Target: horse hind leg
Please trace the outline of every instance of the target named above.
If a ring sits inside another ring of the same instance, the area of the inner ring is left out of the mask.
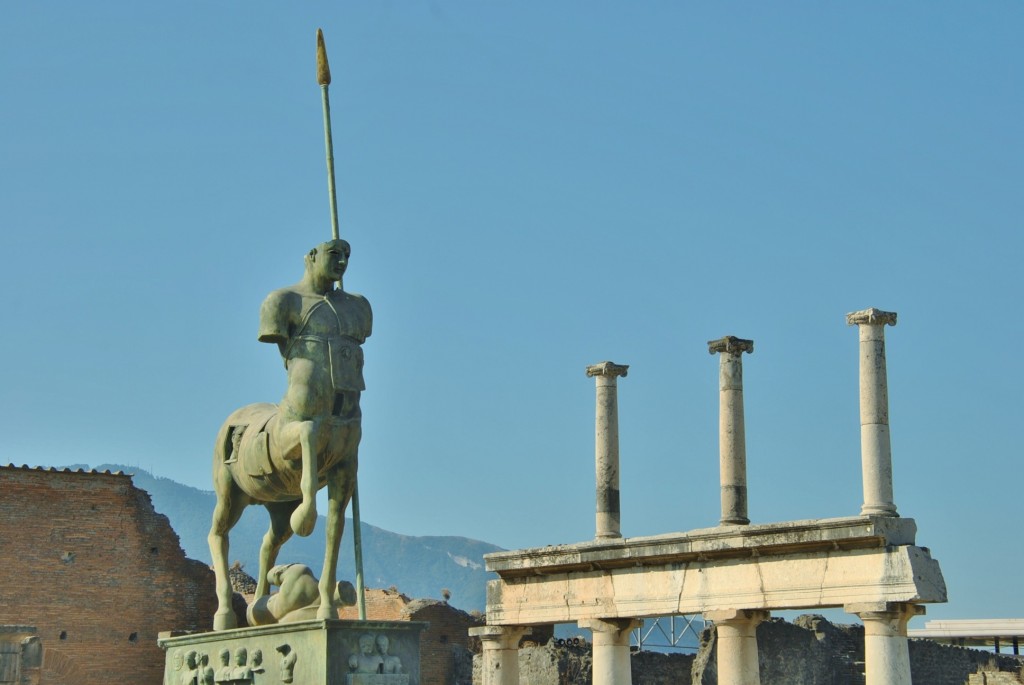
[[[235,484],[227,467],[217,462],[215,456],[214,483],[217,498],[208,539],[215,573],[218,608],[214,616],[213,627],[215,631],[231,629],[237,627],[237,619],[232,607],[232,590],[228,569],[229,531],[237,522],[245,508],[249,503],[249,498]]]
[[[267,578],[269,571],[275,564],[281,547],[293,534],[290,524],[290,517],[292,513],[299,504],[298,500],[294,501],[269,503],[265,505],[270,517],[270,525],[261,545],[259,557],[259,568],[255,596],[257,600],[269,593],[269,584]]]

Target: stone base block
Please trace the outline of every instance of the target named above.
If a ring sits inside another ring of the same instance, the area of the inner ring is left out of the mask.
[[[401,622],[322,620],[312,620],[294,623],[203,633],[178,634],[161,633],[158,643],[166,652],[163,685],[274,685],[292,683],[299,685],[420,685],[419,652],[420,634],[428,625],[423,622]]]

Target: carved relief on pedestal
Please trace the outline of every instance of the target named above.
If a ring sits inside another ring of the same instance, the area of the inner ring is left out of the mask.
[[[365,633],[359,637],[356,650],[350,657],[348,662],[350,673],[347,677],[347,685],[409,685],[409,675],[404,673],[400,657],[390,654],[390,639],[384,632],[375,636],[370,633]]]
[[[251,669],[253,674],[264,673],[265,669],[263,665],[263,659],[262,650],[256,649],[252,651]]]
[[[282,683],[293,683],[293,678],[294,668],[297,660],[297,656],[289,644],[282,644],[275,649],[280,653],[281,657],[279,665]]]
[[[230,650],[226,648],[219,653],[221,667],[216,671],[213,681],[218,685],[250,685],[254,683],[253,669],[250,665],[248,650],[244,647],[238,647],[233,654],[235,663],[231,664],[232,654]],[[255,655],[259,652],[259,662],[262,663],[262,653],[256,649],[253,654],[255,663]]]
[[[214,669],[210,664],[209,654],[203,652],[199,657],[199,685],[214,685],[215,681],[215,673]]]
[[[220,667],[216,670],[215,681],[217,683],[230,681],[232,667],[230,666],[231,653],[229,649],[225,648],[219,652]]]
[[[194,651],[189,651],[182,657],[180,662],[176,661],[176,666],[183,670],[178,682],[182,685],[199,685],[198,654]]]

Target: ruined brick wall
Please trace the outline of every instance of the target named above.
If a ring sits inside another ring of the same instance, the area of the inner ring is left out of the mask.
[[[403,618],[403,612],[412,600],[395,589],[364,588],[364,595],[368,620],[394,621],[411,619]],[[358,610],[356,606],[349,606],[339,611],[339,618],[347,620],[356,620],[358,616]]]
[[[420,667],[421,685],[460,685],[459,680],[465,681],[464,664],[466,652],[479,651],[477,640],[468,635],[469,628],[483,624],[481,620],[441,601],[420,599],[410,603],[403,612],[404,620],[429,622],[429,628],[421,634]]]
[[[37,627],[43,649],[42,677],[47,685],[101,685],[111,681],[112,674],[130,675],[133,683],[160,685],[165,653],[155,644],[160,630],[207,630],[216,605],[213,574],[204,564],[186,558],[167,518],[155,512],[148,494],[134,487],[130,476],[106,473],[46,470],[0,466],[0,539],[3,551],[3,579],[0,583],[0,624],[29,624]]]

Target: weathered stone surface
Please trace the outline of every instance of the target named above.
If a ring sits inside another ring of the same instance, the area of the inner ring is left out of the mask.
[[[650,651],[643,651],[632,654],[632,685],[691,685],[691,670],[695,658],[694,654],[672,653],[662,653]]]
[[[720,397],[719,428],[721,500],[721,525],[749,525],[747,498],[745,428],[743,392],[742,352],[753,353],[754,341],[727,336],[708,342],[710,354],[720,353]]]
[[[628,366],[606,361],[586,367],[587,377],[594,377],[596,386],[595,443],[596,499],[595,538],[621,538],[619,447],[617,397],[617,377],[628,375]]]
[[[976,674],[972,674],[967,682],[967,685],[1018,685],[1023,682],[1018,675],[1010,673],[990,672],[984,671]]]
[[[779,618],[768,619],[757,626],[760,685],[865,685],[864,627],[856,624],[834,624],[820,615],[809,614],[798,617],[791,623]],[[926,640],[911,640],[909,647],[912,681],[916,685],[1020,685],[1021,662],[1010,656],[939,644]],[[718,685],[716,633],[712,625],[701,633],[699,651],[695,654],[664,654],[648,651],[633,653],[631,659],[632,683],[638,685]],[[530,685],[591,685],[592,646],[585,640],[580,644],[559,646],[553,640],[545,644],[525,646],[519,650],[520,682]]]
[[[762,555],[778,555],[799,551],[864,549],[914,544],[917,528],[913,519],[902,518],[856,516],[826,519],[801,520],[733,528],[714,527],[683,532],[606,541],[601,540],[491,553],[485,556],[486,568],[504,578],[596,568],[607,569],[659,563],[721,558],[749,558],[755,553]]]
[[[581,644],[556,646],[556,641],[553,639],[543,644],[533,644],[520,648],[518,655],[518,671],[520,675],[520,682],[526,685],[590,685],[592,681],[592,672],[593,662],[591,645],[585,641]],[[484,659],[481,654],[473,658],[473,683],[482,683],[482,667]]]
[[[865,685],[864,626],[855,624],[834,624],[818,615],[804,615],[789,623],[780,619],[770,619],[757,627],[761,685]],[[991,674],[1002,669],[1010,672],[997,674],[1016,678],[1021,665],[1017,660],[977,650],[941,645],[925,640],[911,640],[909,646],[911,676],[913,685],[965,685],[973,673],[988,669]],[[692,676],[694,684],[717,685],[718,680],[715,668],[717,649],[714,627],[702,632],[700,649],[695,658]]]
[[[40,685],[42,658],[42,649],[37,630],[34,626],[12,625],[0,625],[0,683],[10,683],[20,685]]]
[[[865,515],[897,516],[897,509],[893,497],[892,464],[889,428],[887,379],[884,332],[885,325],[896,326],[897,314],[871,308],[846,315],[848,324],[859,326],[859,374],[863,486],[864,500],[861,513]]]
[[[421,685],[419,666],[420,633],[427,624],[416,622],[397,622],[314,620],[304,622],[185,635],[162,634],[158,644],[166,650],[163,685],[181,685],[182,675],[188,672],[189,655],[207,656],[217,674],[217,680],[236,680],[243,683],[259,682],[308,684],[333,683],[352,685]],[[260,664],[254,664],[253,656],[257,651],[263,656]]]
[[[841,519],[698,530],[683,534],[594,542],[486,555],[488,570],[496,571],[501,578],[488,584],[488,622],[494,625],[521,625],[570,622],[584,619],[651,617],[741,608],[766,610],[841,606],[855,602],[904,602],[921,603],[946,601],[945,585],[937,564],[924,548],[913,546],[915,526],[912,520],[883,517],[853,517]]]

